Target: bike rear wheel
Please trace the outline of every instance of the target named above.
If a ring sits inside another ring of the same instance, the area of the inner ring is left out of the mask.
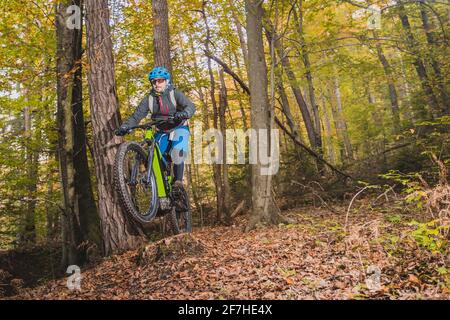
[[[151,170],[150,179],[147,178],[148,160],[148,156],[141,146],[135,142],[125,142],[120,146],[116,156],[114,168],[114,181],[124,211],[134,219],[141,223],[147,223],[154,219],[158,211],[159,203],[157,193],[157,188],[154,174]]]

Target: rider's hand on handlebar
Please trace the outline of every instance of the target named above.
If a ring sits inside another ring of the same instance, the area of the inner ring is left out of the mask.
[[[174,114],[174,120],[177,121],[184,120],[189,118],[188,113],[185,111],[179,111]]]
[[[115,134],[118,136],[123,136],[130,132],[130,129],[128,125],[124,124],[122,124],[122,126],[115,130]]]

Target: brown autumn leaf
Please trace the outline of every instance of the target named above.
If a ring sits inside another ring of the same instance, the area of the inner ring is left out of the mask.
[[[412,283],[419,285],[421,284],[421,282],[419,278],[412,274],[409,274],[408,276],[408,280],[411,284]]]

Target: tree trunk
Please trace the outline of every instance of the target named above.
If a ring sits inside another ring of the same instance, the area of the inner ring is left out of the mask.
[[[305,75],[307,80],[310,103],[311,108],[314,119],[314,124],[315,134],[317,146],[317,151],[322,154],[322,143],[321,124],[318,104],[317,103],[311,70],[311,65],[309,56],[308,49],[304,36],[303,27],[303,2],[304,1],[300,0],[299,7],[299,17],[297,17],[296,9],[294,12],[294,19],[297,23],[298,33],[299,39],[301,43],[301,49],[299,53],[302,58],[303,63],[305,67]]]
[[[223,195],[222,185],[223,187],[221,172],[221,164],[213,164],[213,169],[214,181],[216,192],[216,204],[217,212],[216,219],[219,224],[223,215],[222,208],[223,210],[223,200],[222,193]],[[214,129],[218,130],[218,116],[219,118],[217,102],[215,94],[215,79],[214,74],[212,68],[212,60],[208,55],[207,60],[207,64],[210,81],[210,96],[213,109],[213,125]],[[205,51],[209,53],[210,49],[211,34],[206,13],[206,1],[203,1],[202,6],[202,16],[204,21],[206,32],[206,37],[204,43]],[[223,153],[222,156],[223,159]]]
[[[99,208],[104,244],[104,253],[108,255],[137,247],[145,239],[141,227],[134,223],[127,215],[123,214],[119,202],[118,196],[113,183],[113,169],[116,152],[123,139],[114,135],[114,131],[120,124],[120,117],[118,99],[116,90],[112,42],[110,34],[108,0],[98,0],[96,1],[86,1],[87,48],[89,68],[88,79],[90,99],[90,106],[94,140],[94,152],[99,200]]]
[[[66,22],[68,18],[67,7],[72,5],[72,1],[68,0],[56,4],[56,26],[57,48],[57,119],[59,134],[58,146],[59,156],[58,155],[61,181],[64,211],[61,218],[61,225],[63,248],[61,263],[62,269],[69,265],[81,263],[79,253],[77,249],[82,240],[79,227],[78,219],[79,213],[76,201],[74,158],[74,126],[72,109],[73,105],[74,71],[75,57],[74,58],[75,32],[67,27]]]
[[[326,141],[328,157],[331,164],[335,165],[336,163],[336,158],[334,149],[333,144],[333,136],[331,128],[331,124],[329,112],[327,108],[326,102],[323,94],[322,92],[321,96],[324,119],[326,131],[325,138],[326,136]]]
[[[223,69],[220,69],[219,74],[220,81],[219,108],[220,130],[222,134],[223,140],[223,147],[222,152],[224,161],[221,166],[222,178],[222,211],[222,215],[221,220],[227,224],[231,223],[230,200],[230,188],[228,174],[228,165],[225,160],[226,160],[227,149],[226,120],[226,111],[228,107],[227,91],[224,78],[224,73]]]
[[[37,175],[37,169],[38,161],[36,153],[33,149],[32,124],[32,115],[30,107],[25,107],[23,112],[24,116],[24,132],[26,151],[26,155],[27,163],[26,161],[27,179],[27,207],[25,215],[23,230],[23,239],[25,244],[34,244],[36,241],[35,213],[36,205]],[[26,90],[26,94],[28,95],[30,91]]]
[[[233,79],[234,86],[236,90],[237,98],[239,103],[239,107],[242,119],[243,127],[244,130],[246,131],[248,128],[247,120],[247,116],[246,112],[244,108],[244,104],[242,98],[240,90],[238,88],[237,80]],[[242,74],[238,57],[237,56],[235,52],[235,57],[237,68],[237,72],[239,76],[242,80]],[[246,69],[245,72],[248,73],[248,68],[246,65]]]
[[[248,70],[248,54],[247,45],[244,34],[243,27],[239,19],[233,4],[232,0],[228,0],[229,4],[232,8],[232,12],[233,22],[236,28],[242,53],[244,60],[246,70]]]
[[[398,98],[397,91],[395,85],[391,66],[386,57],[382,49],[381,44],[377,40],[376,45],[377,55],[382,65],[387,81],[389,93],[393,123],[394,133],[399,134],[401,126],[400,125],[400,116]],[[378,38],[377,32],[373,29],[373,34],[374,38]]]
[[[203,131],[205,131],[209,129],[209,115],[207,103],[205,94],[204,94],[202,86],[197,86],[197,90],[199,97],[199,98],[202,103],[203,125]],[[196,51],[194,47],[194,41],[192,37],[190,37],[189,41],[191,52],[194,58],[193,60],[194,70],[199,70],[198,64],[196,59],[197,55]],[[201,77],[198,73],[194,73],[195,79],[197,83],[201,81]]]
[[[73,29],[73,43],[74,71],[74,84],[72,94],[72,105],[74,137],[74,153],[73,158],[75,174],[75,183],[76,203],[78,207],[80,229],[83,242],[89,242],[90,245],[95,244],[98,248],[102,248],[102,243],[100,227],[100,221],[93,193],[91,178],[91,173],[89,167],[87,154],[85,121],[83,111],[82,78],[82,66],[81,61],[83,53],[82,42],[82,37],[83,33],[82,29]],[[73,2],[81,7],[82,1],[78,0]]]
[[[347,130],[347,125],[345,120],[343,116],[343,110],[342,101],[338,76],[336,74],[333,78],[332,88],[333,94],[331,94],[332,100],[332,111],[335,124],[336,131],[338,136],[340,140],[340,144],[343,144],[343,149],[341,146],[341,154],[342,162],[346,163],[351,160],[353,160],[353,152]]]
[[[190,189],[192,192],[192,197],[194,201],[195,206],[197,209],[200,215],[200,226],[203,227],[203,207],[200,201],[199,194],[198,196],[197,186],[193,178],[193,169],[197,165],[193,164],[189,164],[191,165],[187,165],[186,169],[187,179],[189,181]]]
[[[277,83],[277,85],[280,95],[281,105],[283,112],[286,117],[289,127],[294,136],[298,141],[302,141],[301,135],[300,134],[300,130],[292,114],[288,98],[283,85],[281,81]]]
[[[270,44],[272,38],[275,38],[274,45],[277,53],[281,61],[284,70],[288,78],[290,85],[295,97],[301,113],[305,126],[310,143],[311,147],[316,150],[320,150],[320,146],[317,140],[315,131],[311,116],[306,102],[303,96],[299,86],[295,75],[292,69],[291,64],[289,58],[285,53],[280,41],[270,22],[266,18],[266,36]],[[249,52],[251,51],[249,47]]]
[[[172,65],[170,55],[170,42],[169,44],[170,36],[169,32],[168,11],[168,5],[167,0],[152,0],[153,16],[153,35],[154,57],[154,66],[162,66],[168,69],[172,73]]]
[[[414,56],[413,64],[416,70],[417,74],[419,78],[424,92],[432,113],[434,117],[438,117],[445,114],[446,110],[440,108],[438,101],[433,91],[427,71],[424,63],[420,56],[418,49],[419,47],[417,42],[412,32],[411,27],[408,16],[405,12],[403,5],[400,5],[399,10],[399,16],[404,30],[406,34],[406,43],[409,49]]]
[[[273,127],[269,116],[270,112],[268,93],[267,67],[264,54],[264,49],[262,35],[263,30],[262,25],[263,10],[262,5],[262,1],[256,0],[245,0],[246,17],[249,60],[249,79],[252,128],[258,132],[261,128],[269,131]],[[270,210],[271,194],[271,175],[261,175],[261,165],[259,162],[251,166],[252,206],[252,210],[251,217],[246,229],[248,230],[253,229],[259,222],[278,223],[278,217],[276,211]]]
[[[54,187],[53,174],[52,170],[49,170],[46,176],[46,182],[47,186],[45,202],[46,225],[46,238],[48,242],[54,239],[56,232],[56,226],[57,222],[56,215],[50,201],[52,195],[54,191]]]
[[[426,33],[427,42],[429,46],[428,54],[430,59],[434,74],[440,94],[440,101],[443,109],[446,110],[447,114],[449,113],[449,98],[447,90],[446,83],[441,70],[441,66],[437,59],[435,54],[436,46],[437,45],[434,32],[432,30],[433,27],[430,22],[428,16],[426,9],[423,4],[420,4],[420,8],[421,18],[424,29]]]

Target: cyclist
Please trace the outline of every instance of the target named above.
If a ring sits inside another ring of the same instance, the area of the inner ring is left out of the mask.
[[[183,186],[184,160],[187,155],[189,144],[189,138],[190,134],[187,120],[193,116],[196,110],[194,104],[180,91],[171,84],[171,76],[168,70],[163,67],[156,67],[149,73],[148,78],[152,85],[152,89],[148,95],[143,99],[131,117],[121,125],[116,134],[122,136],[129,132],[131,127],[139,125],[139,122],[150,113],[152,118],[164,118],[164,116],[173,117],[172,121],[163,122],[157,126],[157,131],[155,138],[159,145],[162,154],[170,154],[174,165],[174,182],[173,187],[174,191]]]

